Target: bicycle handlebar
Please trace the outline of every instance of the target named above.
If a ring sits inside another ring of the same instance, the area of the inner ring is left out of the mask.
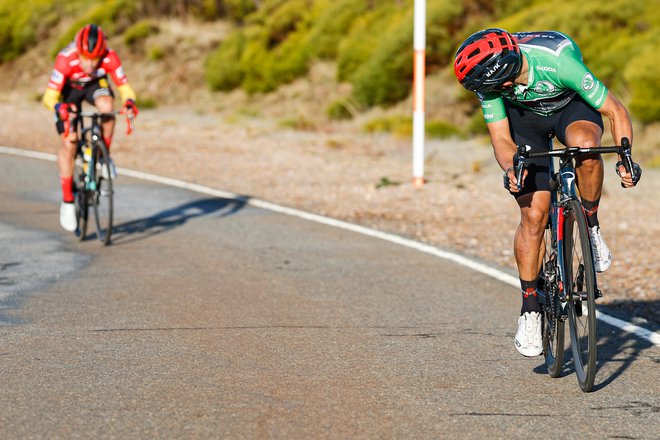
[[[135,115],[127,113],[128,112],[124,109],[120,110],[114,110],[110,112],[83,111],[70,111],[70,114],[74,117],[85,117],[92,118],[112,116],[121,115],[126,115],[127,125],[127,129],[126,134],[130,135],[134,129],[134,121]],[[70,121],[65,121],[65,132],[69,132],[66,127]]]
[[[525,165],[525,160],[531,158],[558,157],[562,159],[574,158],[579,156],[593,154],[599,154],[618,153],[622,159],[623,165],[627,173],[631,174],[632,181],[636,183],[638,176],[636,176],[632,158],[631,146],[628,138],[624,137],[621,141],[621,146],[591,147],[593,148],[569,147],[562,149],[537,152],[530,152],[527,145],[518,145],[516,154],[514,154],[514,169],[516,173],[517,182],[516,186],[519,191],[522,187],[521,183]]]

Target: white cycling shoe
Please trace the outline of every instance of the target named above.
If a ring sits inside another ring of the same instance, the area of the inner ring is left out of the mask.
[[[70,203],[62,202],[60,208],[60,223],[63,229],[67,231],[72,232],[76,230],[77,226],[76,211],[74,203]]]
[[[600,273],[606,271],[610,266],[612,262],[612,256],[608,247],[604,241],[600,232],[600,226],[595,226],[589,229],[591,241],[592,252],[594,259],[595,270]]]
[[[529,357],[539,356],[543,352],[542,339],[542,323],[541,314],[537,312],[526,312],[518,318],[518,328],[514,342],[516,349],[523,355]]]
[[[113,160],[110,156],[109,161],[109,167],[108,167],[103,166],[103,161],[100,161],[102,176],[104,179],[108,180],[108,168],[110,169],[110,174],[113,180],[117,178],[117,172]]]

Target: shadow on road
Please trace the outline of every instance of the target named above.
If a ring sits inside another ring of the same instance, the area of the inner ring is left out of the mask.
[[[647,357],[651,358],[652,362],[660,363],[660,357],[654,356],[651,352],[645,353],[654,346],[651,342],[634,334],[626,332],[598,319],[597,326],[598,339],[597,344],[598,370],[593,391],[595,392],[605,388],[616,380],[636,361],[640,358]],[[570,376],[575,374],[567,322],[564,363],[561,377]],[[541,358],[542,364],[533,369],[535,373],[542,374],[547,374],[547,369]],[[657,308],[657,300],[646,306]],[[657,325],[651,321],[650,325],[652,331],[656,329]]]
[[[187,203],[170,209],[165,210],[148,217],[115,225],[113,229],[112,240],[113,245],[121,245],[145,239],[183,225],[191,219],[217,214],[221,217],[226,217],[234,214],[244,208],[247,203],[247,198],[238,200],[218,198],[206,198]]]

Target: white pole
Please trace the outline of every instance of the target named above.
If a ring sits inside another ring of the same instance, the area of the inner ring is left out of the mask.
[[[414,0],[414,69],[413,92],[413,185],[419,188],[423,186],[424,182],[424,153],[425,131],[425,50],[426,40],[425,36],[426,30],[426,0]]]

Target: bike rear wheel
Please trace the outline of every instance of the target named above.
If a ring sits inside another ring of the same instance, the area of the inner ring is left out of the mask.
[[[576,200],[571,200],[565,207],[564,242],[565,287],[568,300],[568,317],[572,351],[577,378],[582,391],[588,392],[593,389],[597,366],[596,329],[596,313],[595,309],[596,287],[596,279],[589,235],[585,216],[580,203]]]
[[[96,183],[96,187],[92,194],[90,202],[93,208],[94,215],[97,234],[98,239],[105,245],[109,244],[111,240],[113,221],[113,185],[108,153],[107,148],[104,142],[100,140],[96,141],[94,150],[95,154],[95,173],[94,180]]]
[[[83,165],[84,161],[82,155],[79,153],[74,162],[74,188],[75,194],[74,199],[76,211],[77,228],[75,233],[79,241],[85,240],[88,221],[88,202],[86,186],[85,182],[86,178],[86,174]]]
[[[545,361],[549,375],[554,378],[559,377],[563,368],[564,351],[565,329],[564,321],[562,316],[562,307],[559,300],[559,272],[557,266],[556,244],[553,240],[553,234],[551,228],[547,228],[544,237],[545,252],[543,260],[542,272],[545,280],[544,284],[543,301],[543,345]]]

